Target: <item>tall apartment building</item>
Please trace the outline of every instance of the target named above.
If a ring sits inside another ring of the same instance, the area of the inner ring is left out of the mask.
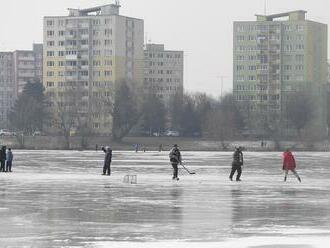
[[[184,61],[184,51],[175,51],[165,50],[164,45],[162,44],[147,44],[144,51],[144,89],[146,93],[151,93],[156,95],[164,101],[165,107],[169,105],[171,97],[178,93],[183,94]]]
[[[0,127],[7,127],[9,125],[7,116],[12,107],[13,107],[18,95],[23,91],[24,87],[27,82],[34,82],[38,81],[42,82],[42,52],[43,48],[42,44],[33,44],[33,50],[17,50],[13,52],[0,52]]]
[[[17,50],[13,52],[14,60],[14,70],[15,82],[17,86],[18,95],[23,91],[24,87],[27,82],[35,82],[37,81],[42,82],[42,62],[41,64],[43,53],[43,44],[33,44],[33,50]]]
[[[95,133],[110,134],[112,126],[112,119],[110,115],[94,104],[105,97],[109,98],[113,96],[115,85],[123,80],[141,87],[143,80],[143,54],[144,20],[119,15],[120,6],[116,3],[102,6],[86,9],[69,9],[69,16],[53,16],[44,18],[44,37],[43,80],[46,91],[51,100],[53,105],[59,104],[64,106],[68,105],[65,92],[72,89],[81,91],[81,97],[78,104],[81,108],[79,112],[82,117],[90,119],[89,125]]]
[[[275,114],[280,120],[283,116],[285,111],[285,104],[289,94],[295,91],[304,89],[309,91],[313,95],[313,99],[315,111],[314,116],[315,119],[314,124],[320,130],[325,130],[326,104],[327,62],[327,25],[308,20],[306,18],[306,11],[299,10],[291,12],[269,15],[257,15],[257,21],[234,22],[234,35],[233,92],[237,101],[250,109],[246,110],[263,113],[269,116]]]
[[[13,52],[0,52],[0,128],[7,128],[9,125],[7,116],[9,112],[13,106],[16,98],[17,92],[14,76],[14,69]]]

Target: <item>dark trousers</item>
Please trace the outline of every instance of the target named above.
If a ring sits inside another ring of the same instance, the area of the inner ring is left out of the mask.
[[[110,175],[111,174],[110,163],[108,164],[109,163],[105,163],[103,169],[103,174],[106,175],[104,174]]]
[[[176,163],[172,163],[173,171],[173,179],[178,178],[178,164]]]
[[[239,180],[241,176],[242,172],[242,170],[241,165],[232,165],[232,168],[229,178],[232,179],[236,171],[237,171],[237,173],[236,180]]]
[[[0,170],[1,172],[5,172],[5,163],[6,161],[5,160],[1,160],[1,163],[0,161],[1,165]]]
[[[6,164],[6,172],[9,172],[7,171],[11,172],[12,165],[12,161],[7,161]]]

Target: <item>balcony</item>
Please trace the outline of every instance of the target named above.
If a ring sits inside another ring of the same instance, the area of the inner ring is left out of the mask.
[[[77,55],[67,55],[65,56],[66,60],[77,60]]]

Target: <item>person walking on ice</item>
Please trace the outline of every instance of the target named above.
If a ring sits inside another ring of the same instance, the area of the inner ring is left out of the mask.
[[[242,170],[243,162],[243,156],[242,149],[241,147],[237,147],[233,155],[233,159],[231,172],[229,178],[232,182],[235,172],[237,171],[236,181],[241,181],[240,176],[241,178]]]
[[[178,175],[178,165],[179,163],[182,164],[182,159],[180,151],[177,144],[175,144],[171,150],[169,154],[170,161],[172,165],[173,169],[173,175],[172,179],[175,180],[179,180]]]
[[[292,171],[294,175],[295,175],[299,182],[301,182],[301,179],[296,171],[296,164],[295,159],[293,155],[290,150],[291,149],[287,149],[283,154],[283,166],[282,168],[285,172],[284,182],[286,182],[289,171]]]
[[[103,152],[104,150],[105,156],[104,161],[103,174],[101,175],[106,175],[110,176],[111,174],[111,169],[110,167],[112,159],[112,151],[110,147],[102,147]]]

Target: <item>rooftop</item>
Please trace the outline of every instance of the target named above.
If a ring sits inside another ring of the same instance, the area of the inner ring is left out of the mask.
[[[297,11],[293,11],[281,13],[269,15],[260,15],[256,14],[257,20],[260,21],[274,21],[274,19],[285,17],[289,17],[289,20],[296,21],[300,20],[304,20],[306,19],[306,15],[307,11],[303,10],[295,10]]]

